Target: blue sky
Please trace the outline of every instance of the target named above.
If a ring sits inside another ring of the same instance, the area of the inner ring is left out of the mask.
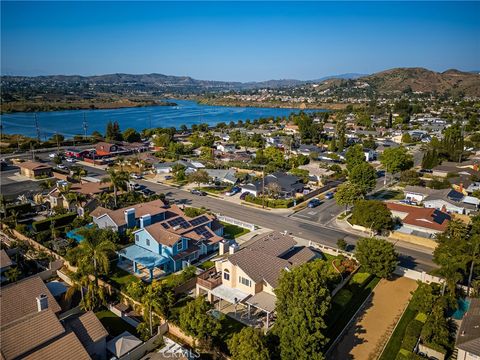
[[[33,75],[62,74],[149,73],[154,72],[175,75],[187,75],[199,79],[249,81],[292,78],[299,79],[314,79],[328,75],[353,72],[370,73],[394,67],[425,67],[439,72],[453,67],[462,70],[480,70],[480,2],[301,2],[178,2],[170,3],[148,2],[9,2],[1,1],[1,58],[2,74]]]

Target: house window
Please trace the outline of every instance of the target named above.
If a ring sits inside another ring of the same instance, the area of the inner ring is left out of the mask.
[[[244,285],[250,287],[251,287],[251,280],[244,278],[241,276],[239,276],[239,282]]]
[[[135,242],[138,243],[139,241],[139,235],[137,234],[135,234]]]
[[[183,250],[183,241],[181,241],[177,243],[177,251],[179,251]]]
[[[223,276],[225,280],[229,281],[230,279],[230,275],[228,270],[226,269],[223,274],[224,274]]]
[[[146,240],[146,246],[150,246],[150,240],[148,237]]]

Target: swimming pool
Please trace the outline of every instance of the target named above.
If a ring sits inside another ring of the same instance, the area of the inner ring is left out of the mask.
[[[466,298],[459,298],[461,299],[457,299],[457,309],[453,312],[454,313],[450,316],[456,320],[461,320],[466,312],[468,311],[470,304],[470,300]]]
[[[84,237],[78,233],[80,230],[85,228],[89,229],[93,227],[94,225],[95,224],[91,223],[87,225],[86,226],[74,229],[71,230],[66,233],[66,237],[70,239],[74,239],[77,243],[79,243],[84,240]]]

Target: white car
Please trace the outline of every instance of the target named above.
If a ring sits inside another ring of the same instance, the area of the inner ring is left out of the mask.
[[[50,153],[48,156],[49,156],[49,158],[53,159],[58,155],[54,153]]]
[[[139,180],[137,179],[142,179],[142,176],[139,174],[133,173],[132,175],[131,173],[131,178],[135,179]]]
[[[64,165],[62,164],[61,164],[57,165],[58,170],[59,169],[62,169],[63,170],[68,168]]]
[[[66,161],[70,163],[75,163],[76,161],[76,159],[74,158],[67,158]]]

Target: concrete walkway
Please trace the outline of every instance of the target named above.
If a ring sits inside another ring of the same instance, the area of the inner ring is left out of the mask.
[[[356,319],[330,354],[329,359],[345,359],[368,360],[377,358],[394,327],[400,318],[411,297],[410,293],[416,289],[417,283],[413,280],[403,277],[397,277],[392,280],[386,280],[382,279],[374,290],[373,294],[366,303]]]

